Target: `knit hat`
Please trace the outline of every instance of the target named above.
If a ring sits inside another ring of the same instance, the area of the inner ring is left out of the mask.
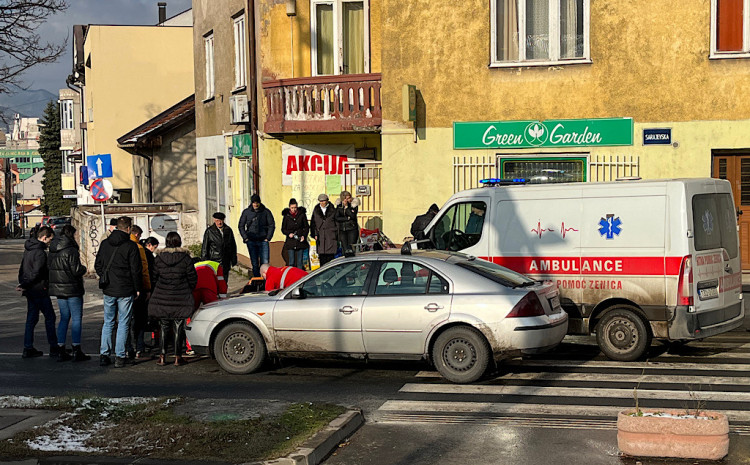
[[[253,194],[251,197],[251,203],[261,203],[261,199],[259,195],[257,194]]]

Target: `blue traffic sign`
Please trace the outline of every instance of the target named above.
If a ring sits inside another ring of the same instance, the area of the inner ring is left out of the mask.
[[[89,178],[104,178],[113,177],[111,154],[99,154],[97,155],[87,156],[87,163],[89,174]]]
[[[91,183],[90,188],[90,194],[92,198],[96,201],[104,201],[108,200],[111,196],[111,184],[109,181],[102,179],[96,179]]]

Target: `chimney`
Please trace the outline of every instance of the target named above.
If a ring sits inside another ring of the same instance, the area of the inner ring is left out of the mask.
[[[165,2],[158,2],[158,23],[159,25],[163,24],[166,20],[167,16],[166,15],[166,9],[167,3]]]

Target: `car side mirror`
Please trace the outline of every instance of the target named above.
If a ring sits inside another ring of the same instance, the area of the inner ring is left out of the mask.
[[[292,299],[304,299],[305,297],[305,293],[301,286],[296,288],[292,291],[292,292],[290,296]]]

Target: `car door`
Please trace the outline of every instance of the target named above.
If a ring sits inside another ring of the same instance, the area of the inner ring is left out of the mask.
[[[372,261],[348,261],[338,265],[327,268],[315,274],[296,286],[285,298],[277,302],[274,308],[273,323],[277,350],[281,352],[294,353],[336,353],[365,354],[361,328],[361,311],[366,292],[366,285]],[[296,288],[300,289],[299,298],[293,298]]]
[[[452,299],[448,281],[439,274],[425,265],[407,259],[379,261],[379,267],[371,285],[362,310],[362,321],[365,349],[370,357],[375,358],[379,355],[397,355],[420,357],[424,352],[426,337],[432,328],[449,317]]]

